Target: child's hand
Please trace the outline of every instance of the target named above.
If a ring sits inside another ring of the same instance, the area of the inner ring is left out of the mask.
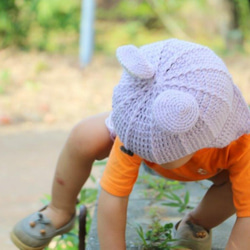
[[[126,248],[125,238],[126,224],[127,207],[128,201],[128,197],[120,197],[114,196],[110,194],[103,190],[101,190],[98,205],[98,233],[100,245],[100,250],[125,250]]]

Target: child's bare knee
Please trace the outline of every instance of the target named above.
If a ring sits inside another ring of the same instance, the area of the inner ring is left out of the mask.
[[[82,123],[78,123],[71,131],[67,141],[67,145],[70,149],[73,152],[79,155],[90,155],[91,151],[93,150],[92,147],[91,132],[90,134],[84,122],[80,122]]]
[[[111,149],[113,143],[110,137],[109,132],[106,127],[104,120],[104,118],[100,117],[93,117],[82,121],[75,126],[72,130],[68,139],[67,143],[68,145],[74,153],[80,155],[78,156],[84,157],[93,158],[93,160],[98,160],[107,157]]]

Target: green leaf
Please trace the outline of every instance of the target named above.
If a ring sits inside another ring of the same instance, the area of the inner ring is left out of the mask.
[[[140,225],[138,225],[136,229],[136,231],[141,239],[145,247],[147,244],[146,240],[144,236],[144,232],[142,226]]]
[[[187,205],[189,203],[190,195],[188,191],[187,191],[184,198],[184,203]]]
[[[178,203],[168,202],[170,203],[161,203],[164,205],[174,207],[178,207],[181,205]]]
[[[93,165],[94,166],[105,166],[107,164],[107,160],[103,160],[101,161],[95,161]]]
[[[90,175],[90,178],[92,182],[96,183],[96,178],[92,175]]]
[[[87,189],[82,189],[80,192],[80,203],[83,204],[89,204],[95,201],[97,197],[98,191],[97,189],[91,188],[85,188]]]
[[[180,203],[182,203],[182,201],[179,196],[172,192],[171,193],[171,194],[174,200],[176,200]]]
[[[164,225],[164,229],[167,230],[174,228],[173,227],[173,223],[168,223]]]

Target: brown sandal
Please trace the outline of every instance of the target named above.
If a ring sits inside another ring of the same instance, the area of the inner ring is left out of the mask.
[[[212,232],[211,230],[209,231],[198,225],[194,224],[190,221],[187,221],[184,226],[179,227],[180,221],[175,225],[175,238],[178,240],[175,242],[175,246],[185,247],[185,249],[198,250],[211,250],[212,246]],[[184,248],[179,248],[182,249]]]

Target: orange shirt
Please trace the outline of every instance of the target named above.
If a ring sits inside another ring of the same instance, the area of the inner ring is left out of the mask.
[[[164,169],[160,165],[144,160],[137,155],[130,156],[127,154],[121,151],[122,142],[116,137],[107,165],[105,169],[100,183],[102,188],[111,194],[117,196],[126,196],[130,194],[136,181],[141,163],[143,161],[151,168],[166,178],[182,181],[195,181],[209,178],[215,175],[220,171],[224,169],[228,169],[232,186],[234,202],[237,212],[237,217],[246,217],[250,216],[250,134],[241,136],[238,140],[234,141],[224,148],[207,148],[197,151],[188,163],[178,168],[170,170]]]

